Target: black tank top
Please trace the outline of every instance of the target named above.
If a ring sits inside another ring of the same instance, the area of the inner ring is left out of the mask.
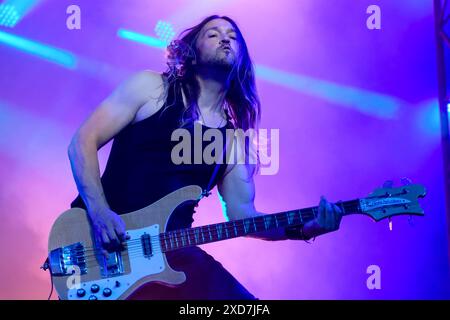
[[[214,171],[216,164],[207,164],[203,161],[199,164],[193,164],[194,139],[191,138],[192,164],[174,164],[171,158],[172,148],[180,141],[171,141],[172,131],[180,127],[180,118],[184,110],[184,105],[179,84],[174,83],[169,86],[167,98],[163,106],[153,115],[133,124],[129,124],[120,131],[114,138],[109,157],[101,181],[106,199],[111,209],[117,213],[122,214],[141,209],[158,200],[171,192],[188,185],[199,185],[203,190],[207,188]],[[167,226],[167,230],[192,227],[195,202],[178,207],[172,215]],[[217,169],[217,173],[210,186],[208,191],[214,187],[224,174],[227,165],[223,160]],[[87,208],[79,193],[75,200],[71,203],[71,207]],[[225,142],[227,128],[234,128],[228,116],[226,126],[219,129]],[[182,126],[189,131],[193,137],[194,123]],[[202,150],[212,142],[202,140]],[[197,123],[201,128],[203,132],[210,128]]]

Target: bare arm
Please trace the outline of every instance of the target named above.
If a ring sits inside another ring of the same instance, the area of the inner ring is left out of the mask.
[[[221,200],[223,203],[224,213],[228,220],[237,220],[266,214],[257,211],[254,204],[255,192],[255,187],[252,172],[256,168],[253,166],[247,166],[243,164],[235,164],[233,168],[218,184],[218,189]],[[278,240],[285,240],[287,239],[284,228],[280,228],[262,232],[260,232],[247,235],[249,237],[265,240],[273,241]]]
[[[229,220],[237,220],[266,214],[256,210],[254,203],[255,195],[255,186],[253,178],[254,165],[235,164],[228,174],[226,174],[218,184],[219,194],[223,203],[224,213]],[[315,219],[306,223],[303,229],[303,235],[308,238],[313,237],[333,231],[337,230],[341,221],[342,213],[341,209],[336,205],[328,202],[324,197],[319,204],[319,214]],[[279,228],[261,232],[249,234],[248,237],[272,241],[288,239],[285,228]]]
[[[145,70],[134,74],[118,86],[93,112],[75,133],[68,148],[68,153],[75,182],[81,197],[85,203],[89,214],[103,211],[109,209],[101,183],[97,151],[102,147],[127,125],[132,122],[141,106],[149,102],[156,113],[158,106],[157,99],[163,87],[162,77],[157,73]],[[113,237],[109,229],[109,238]]]

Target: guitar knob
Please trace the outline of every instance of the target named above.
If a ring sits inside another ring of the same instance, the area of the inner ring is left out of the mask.
[[[105,288],[103,291],[103,296],[107,297],[111,296],[112,292],[112,290],[108,288]]]
[[[95,295],[91,295],[89,298],[89,300],[98,300],[98,299]]]
[[[118,281],[115,282],[115,287],[120,287],[121,283]]]
[[[93,293],[97,293],[100,289],[100,288],[97,284],[93,284],[91,287],[91,292]]]
[[[80,298],[84,297],[86,293],[86,292],[85,290],[80,288],[80,289],[77,290],[77,296]]]

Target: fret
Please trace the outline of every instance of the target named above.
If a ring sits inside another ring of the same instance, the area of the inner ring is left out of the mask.
[[[274,215],[274,216],[276,227],[277,228],[279,228],[278,219],[277,218],[277,214]]]
[[[185,230],[181,230],[180,233],[181,238],[182,242],[182,246],[185,246],[184,231]]]
[[[291,211],[287,213],[287,217],[288,223],[289,225],[293,223],[295,215],[295,212],[291,212]]]
[[[199,238],[198,236],[199,232],[199,228],[195,228],[194,234],[195,238],[196,245],[197,244],[199,243]]]
[[[299,213],[300,223],[303,224],[303,218],[301,210],[298,210]]]
[[[216,226],[216,230],[217,236],[219,240],[221,239],[222,229],[222,224],[217,224]]]
[[[200,226],[201,230],[202,242],[205,243],[204,234],[203,228],[201,227]]]
[[[228,224],[225,224],[225,228],[226,238],[229,238],[228,231]]]
[[[210,230],[210,226],[209,225],[207,226],[210,238],[211,242],[213,240],[212,235]]]
[[[238,235],[237,228],[236,227],[235,222],[233,219],[233,224],[234,230],[236,237]]]
[[[255,217],[252,218],[254,229],[254,231],[257,232],[257,229],[255,221]]]
[[[169,238],[171,249],[173,249],[173,244],[171,236],[172,233],[170,232],[168,233],[169,237]]]
[[[244,233],[247,234],[249,230],[250,226],[250,222],[249,219],[245,219],[244,222]]]
[[[266,231],[267,229],[267,223],[266,216],[263,216],[264,227]]]
[[[314,217],[315,219],[318,215],[318,212],[317,207],[313,207],[312,209]]]
[[[164,240],[166,250],[168,247],[167,240],[165,236],[164,235]]]
[[[188,229],[186,233],[187,234],[188,244],[189,245],[191,245],[190,238],[190,234]]]
[[[176,230],[174,234],[174,235],[176,243],[176,247],[178,248],[179,247],[178,242],[178,237],[176,233]]]

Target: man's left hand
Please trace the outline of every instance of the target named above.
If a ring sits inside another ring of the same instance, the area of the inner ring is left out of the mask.
[[[312,220],[305,224],[303,232],[306,237],[316,237],[320,235],[338,230],[339,228],[342,217],[342,210],[335,204],[327,201],[323,195],[319,203],[319,208],[317,216]]]

